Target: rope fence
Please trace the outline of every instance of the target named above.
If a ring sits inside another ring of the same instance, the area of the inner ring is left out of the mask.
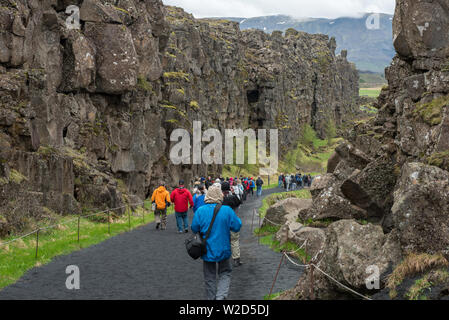
[[[36,235],[36,249],[35,258],[37,261],[39,249],[39,235],[42,231],[46,231],[70,224],[71,223],[77,221],[77,239],[80,244],[80,239],[81,225],[80,223],[82,218],[84,219],[88,218],[102,214],[107,214],[108,234],[111,234],[111,224],[110,213],[119,210],[124,209],[128,209],[128,225],[131,229],[131,214],[134,215],[133,208],[136,208],[140,206],[144,207],[145,201],[141,202],[135,203],[122,206],[115,208],[111,208],[101,211],[86,215],[80,214],[75,218],[69,220],[65,222],[39,228],[26,234],[10,240],[6,242],[0,242],[0,248],[4,247],[19,240],[23,239],[32,235]],[[142,220],[145,224],[145,210],[142,214]],[[99,210],[98,208],[96,209],[90,209],[89,211],[95,210]]]
[[[65,222],[39,228],[26,234],[10,240],[9,241],[0,243],[0,248],[19,240],[35,234],[36,236],[36,249],[35,258],[37,261],[39,249],[39,232],[52,229],[77,221],[77,226],[78,244],[80,241],[80,222],[81,218],[87,218],[101,214],[107,214],[108,218],[108,232],[110,235],[110,213],[122,209],[128,209],[128,220],[129,228],[131,228],[131,214],[134,214],[133,207],[144,206],[145,202],[136,203],[114,208],[112,208],[86,215],[81,214],[76,217]],[[292,260],[290,256],[298,252],[306,246],[307,242],[307,238],[300,247],[294,251],[282,251],[281,259],[275,275],[269,295],[271,296],[284,259],[297,267],[311,270],[310,271],[310,295],[312,300],[314,299],[313,288],[313,271],[316,270],[341,287],[358,296],[366,300],[372,300],[372,299],[361,294],[343,284],[319,268],[314,262],[318,256],[324,250],[319,250],[315,256],[311,259],[309,264],[299,264]],[[253,212],[251,227],[251,234],[253,234],[254,220],[255,215],[258,215],[259,225],[259,229],[261,226],[261,215],[257,213],[255,208]],[[275,226],[282,227],[283,225],[274,222],[263,216],[263,220]],[[286,230],[287,242],[290,229],[289,225]],[[145,212],[143,212],[142,217],[143,224],[145,221]],[[257,236],[259,246],[260,244],[260,236]],[[307,257],[307,246],[305,251]],[[99,209],[90,209],[94,211]]]
[[[372,300],[372,299],[354,290],[343,284],[327,273],[318,267],[322,261],[316,264],[316,260],[321,253],[323,253],[323,249],[319,250],[315,255],[310,261],[309,264],[300,264],[294,261],[290,256],[296,253],[302,249],[307,243],[307,238],[302,245],[298,249],[294,251],[288,252],[284,250],[282,253],[281,259],[275,275],[271,289],[269,295],[271,296],[275,284],[280,271],[281,266],[283,261],[289,261],[293,265],[297,267],[302,268],[305,270],[309,270],[310,276],[310,297],[313,301],[314,299],[313,285],[314,281],[314,270],[316,270],[333,282],[342,288],[352,293],[365,300]],[[262,221],[266,221],[272,225],[279,227],[285,226],[280,224],[272,221],[265,216]],[[291,230],[289,225],[287,225],[288,229],[286,229],[287,241],[288,243],[288,235]],[[260,222],[261,215],[257,214],[255,208],[252,216],[257,215]],[[261,226],[259,222],[259,229]],[[307,255],[307,249],[306,251],[306,257]]]

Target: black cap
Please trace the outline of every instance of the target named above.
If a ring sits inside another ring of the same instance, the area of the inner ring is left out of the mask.
[[[221,190],[224,191],[230,191],[230,186],[229,182],[223,182],[221,186]]]
[[[179,185],[184,185],[184,180],[180,179],[182,180],[179,180]]]

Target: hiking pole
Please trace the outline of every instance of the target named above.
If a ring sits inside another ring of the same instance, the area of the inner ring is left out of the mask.
[[[40,229],[38,229],[36,233],[36,248],[35,259],[36,261],[38,257],[39,241],[39,235]]]

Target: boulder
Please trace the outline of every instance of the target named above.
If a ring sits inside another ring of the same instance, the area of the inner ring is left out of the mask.
[[[270,224],[269,220],[270,221],[282,225],[288,221],[297,222],[299,212],[304,209],[310,206],[311,202],[309,199],[288,198],[279,202],[268,208],[263,224],[264,225]]]
[[[304,221],[308,219],[318,220],[329,219],[333,220],[346,219],[368,219],[368,213],[363,209],[354,205],[347,199],[343,196],[340,190],[340,184],[338,182],[322,190],[320,194],[315,198],[311,207],[303,210],[300,212],[299,217]]]
[[[351,167],[362,170],[372,159],[362,151],[358,149],[350,143],[345,141],[336,148],[336,152],[340,158],[344,159]]]
[[[341,160],[340,155],[339,157],[338,153],[334,152],[330,158],[329,158],[327,166],[327,173],[333,173],[337,166]]]
[[[305,241],[304,249],[308,255],[313,258],[319,254],[324,248],[326,237],[325,230],[318,228],[303,227],[296,231],[293,240],[299,246],[303,245]]]
[[[362,170],[353,175],[344,181],[340,188],[344,196],[351,201],[351,203],[367,211],[369,216],[381,218],[390,210],[393,202],[392,195],[397,177],[394,162],[388,158],[379,158],[369,164]]]
[[[336,182],[336,179],[334,175],[330,173],[315,177],[312,182],[312,184],[310,190],[313,199],[314,199],[326,188],[327,188],[332,185]]]
[[[275,234],[275,239],[280,242],[281,245],[285,244],[287,240],[294,243],[300,247],[302,247],[308,255],[312,257],[316,257],[323,248],[326,238],[324,229],[305,227],[301,224],[297,222],[287,223]],[[288,233],[288,240],[287,237],[287,231]]]
[[[421,163],[408,163],[403,167],[396,191],[394,193],[394,204],[392,208],[392,216],[394,227],[398,229],[400,233],[400,240],[404,250],[412,252],[420,252],[432,254],[437,253],[443,253],[445,257],[449,257],[449,172],[432,166],[428,166]]]
[[[432,1],[432,2],[420,0],[416,1],[402,0],[396,2],[396,10],[393,22],[393,43],[396,50],[399,55],[405,58],[416,57],[427,57],[442,54],[446,54],[449,46],[449,34],[448,30],[449,20],[449,14],[446,2]]]
[[[319,263],[320,269],[341,283],[363,294],[374,293],[366,288],[366,279],[371,273],[368,268],[378,267],[382,287],[388,273],[401,261],[402,255],[396,233],[384,234],[381,227],[372,224],[362,225],[353,220],[341,220],[330,225],[326,231],[326,240],[324,246],[324,250]],[[314,271],[314,292],[316,299],[322,299],[361,298],[354,295],[318,271]],[[305,299],[309,298],[309,269],[301,278],[293,291],[297,297]]]

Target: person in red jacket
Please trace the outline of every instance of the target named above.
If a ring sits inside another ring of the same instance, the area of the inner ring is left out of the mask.
[[[175,215],[179,234],[180,233],[188,233],[188,215],[189,203],[191,208],[194,205],[192,195],[189,190],[184,187],[184,181],[180,179],[179,183],[179,187],[172,192],[170,197],[171,201],[174,205]],[[184,226],[184,231],[182,230]]]

